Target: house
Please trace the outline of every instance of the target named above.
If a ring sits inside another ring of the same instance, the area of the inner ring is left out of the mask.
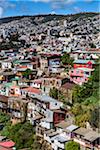
[[[88,129],[80,127],[81,128],[76,129],[73,133],[73,140],[78,143],[81,144],[79,145],[85,149],[87,148],[90,149],[99,150],[100,148],[100,137],[99,133],[98,133],[94,131],[92,131]]]
[[[65,84],[61,85],[60,89],[59,89],[65,97],[66,98],[66,102],[68,102],[72,103],[72,92],[75,85],[74,82],[70,82],[72,81],[68,82],[70,81],[66,82]]]
[[[34,88],[30,86],[29,87],[23,88],[21,90],[21,94],[22,96],[26,96],[29,95],[27,96],[34,94],[32,95],[37,94],[41,94],[41,90],[36,88]]]
[[[60,60],[61,56],[57,55],[59,56],[55,55],[52,55],[54,56],[50,55],[52,56],[47,58],[48,60],[48,68],[50,73],[55,73],[59,74],[60,73],[62,69],[61,68],[61,61]]]
[[[100,54],[100,49],[94,48],[87,48],[83,50],[77,50],[70,53],[70,56],[74,58],[75,60],[80,59],[89,59],[94,60],[99,58]]]
[[[66,114],[65,110],[62,110],[61,107],[63,105],[62,102],[60,102],[48,96],[44,95],[34,94],[35,95],[31,95],[31,99],[32,98],[35,105],[34,107],[35,111],[36,111],[44,116],[41,120],[39,125],[42,127],[49,129],[53,128],[54,124],[58,123],[63,120],[65,119]]]
[[[56,124],[55,128],[56,126],[56,131],[58,131],[62,136],[66,138],[67,136],[67,139],[71,140],[73,137],[73,131],[74,131],[79,128],[79,127],[73,124],[72,125],[70,121],[63,121],[61,122],[57,124]]]
[[[21,87],[25,86],[26,87],[30,86],[29,85],[30,80],[25,78],[22,78],[18,77],[19,79],[17,82],[17,84]]]
[[[69,138],[68,140],[66,136],[63,136],[63,134],[59,132],[54,130],[55,129],[51,129],[51,130],[44,131],[44,140],[46,140],[49,144],[50,142],[51,146],[54,150],[58,150],[59,149],[64,150],[65,144],[65,143],[69,141]]]
[[[21,122],[25,120],[26,120],[27,114],[27,109],[28,99],[25,98],[20,96],[21,97],[9,97],[8,100],[8,112],[11,116],[11,119],[12,123]]]
[[[2,95],[9,96],[9,93],[10,89],[13,85],[13,83],[12,82],[8,82],[8,83],[1,84],[0,94]]]
[[[0,110],[4,112],[7,112],[8,102],[8,97],[3,95],[0,95]]]
[[[5,69],[3,70],[8,69],[12,69],[12,61],[8,59],[9,60],[4,60],[0,61],[0,63],[1,69]]]
[[[51,143],[52,146],[51,147],[55,150],[59,150],[57,149],[64,150],[65,148],[65,143],[66,143],[70,140],[66,138],[68,137],[64,137],[61,135],[57,135],[51,138],[52,144]]]
[[[35,103],[31,102],[33,101],[31,99],[28,103],[27,108],[27,119],[31,124],[35,126],[40,123],[40,119],[41,119],[45,116],[42,115],[40,115],[42,114],[36,111]]]
[[[90,68],[90,69],[94,68],[95,64],[95,61],[93,60],[79,59],[78,60],[74,60],[74,62],[72,63],[74,63],[73,67],[75,68],[73,69],[80,68],[81,66],[81,68],[85,67],[86,68]]]
[[[69,121],[64,121],[66,120],[62,121],[59,123],[55,125],[56,130],[60,132],[60,133],[64,131],[70,124],[71,126],[71,122]]]
[[[46,67],[47,69],[48,66],[48,62],[47,58],[46,58],[43,56],[41,56],[39,60],[40,64],[40,69],[44,71]]]
[[[2,95],[11,96],[20,96],[21,95],[20,88],[18,85],[15,85],[11,82],[6,83],[2,84],[0,92]]]
[[[80,67],[78,68],[72,69],[69,71],[70,81],[72,81],[77,84],[81,85],[86,82],[87,82],[89,78],[92,74],[92,72],[95,70],[91,68],[81,67]]]
[[[64,128],[64,132],[65,132],[68,139],[72,139],[74,137],[73,132],[77,130],[79,127],[73,124],[69,125],[65,130]]]
[[[46,52],[44,52],[40,53],[41,58],[40,56],[40,67],[43,71],[44,70],[47,68],[47,71],[50,73],[58,73],[58,75],[61,71],[60,64],[60,60],[61,54],[59,53],[53,53],[55,52],[50,53]]]
[[[42,78],[41,79],[42,83],[41,88],[44,94],[45,93],[47,95],[49,95],[50,89],[52,89],[54,87],[58,89],[62,86],[61,85],[65,83],[66,82],[66,78],[61,77],[57,76],[59,77],[55,76],[57,77],[48,77],[50,76]]]
[[[42,84],[42,80],[40,79],[33,79],[35,80],[30,80],[30,86],[36,88],[41,89]]]
[[[45,139],[48,143],[52,143],[51,140],[51,138],[59,134],[59,132],[58,132],[53,129],[45,131],[44,132],[44,141]]]
[[[10,87],[9,92],[9,96],[21,96],[21,94],[20,87],[16,85],[14,85]]]
[[[32,60],[31,65],[32,63],[32,68],[29,69],[36,69],[40,67],[39,57],[35,56],[32,56],[31,62]],[[30,67],[30,64],[29,65]]]

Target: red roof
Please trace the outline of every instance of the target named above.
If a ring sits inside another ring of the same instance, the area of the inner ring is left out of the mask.
[[[38,89],[31,87],[26,88],[22,89],[28,92],[37,94],[41,94],[41,90],[39,89]]]
[[[0,142],[0,146],[2,146],[6,148],[10,148],[15,146],[15,143],[12,141],[3,141],[5,142]]]
[[[27,66],[19,66],[19,68],[27,68]]]
[[[100,48],[86,48],[86,51],[96,51],[100,52]]]
[[[88,61],[87,64],[92,65],[92,62],[90,61]]]

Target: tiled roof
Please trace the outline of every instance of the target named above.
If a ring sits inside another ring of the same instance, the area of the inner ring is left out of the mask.
[[[22,89],[24,90],[31,93],[41,94],[41,90],[40,89],[32,88],[34,87],[30,87]]]

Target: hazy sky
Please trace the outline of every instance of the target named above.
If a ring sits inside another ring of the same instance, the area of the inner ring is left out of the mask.
[[[53,13],[60,14],[68,14],[82,12],[99,12],[100,7],[100,0],[0,0],[0,17],[14,16],[23,15],[28,15],[45,14]]]

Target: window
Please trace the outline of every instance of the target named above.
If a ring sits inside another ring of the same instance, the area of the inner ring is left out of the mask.
[[[88,74],[89,76],[89,72],[85,72],[87,76]]]
[[[76,71],[76,74],[80,73],[78,72],[80,71]]]

